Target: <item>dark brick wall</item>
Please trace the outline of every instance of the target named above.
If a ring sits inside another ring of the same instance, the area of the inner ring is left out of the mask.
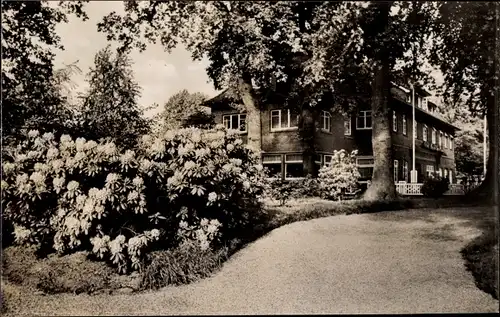
[[[344,118],[340,113],[332,114],[332,132],[321,131],[319,124],[316,134],[315,143],[316,152],[324,154],[329,154],[336,150],[344,149],[348,151],[358,150],[358,155],[372,155],[372,149],[371,130],[356,130],[356,118],[351,116],[351,136],[344,135]],[[455,178],[454,149],[441,149],[445,153],[440,155],[435,151],[423,147],[422,133],[423,123],[427,123],[428,129],[428,140],[431,141],[431,128],[434,127],[452,136],[454,132],[448,126],[432,119],[430,123],[427,115],[421,114],[416,114],[417,126],[416,153],[416,168],[419,174],[417,181],[421,182],[426,172],[426,165],[434,165],[437,171],[438,166],[452,170]],[[397,131],[391,133],[393,145],[393,158],[399,161],[399,179],[403,181],[403,161],[408,161],[408,182],[410,178],[410,172],[412,168],[412,114],[411,109],[399,107],[397,102],[392,98],[390,105],[391,111],[395,109],[397,116]],[[297,129],[271,132],[270,109],[280,109],[280,107],[269,105],[261,112],[262,134],[262,151],[266,153],[300,153],[303,149]],[[237,110],[214,111],[215,123],[222,123],[222,115],[227,114],[239,113]],[[406,136],[403,132],[403,113],[406,117]],[[400,93],[399,98],[404,100],[404,95],[397,89],[393,89],[393,93]],[[243,141],[246,142],[246,134],[242,134]],[[391,131],[392,131],[392,111],[391,113]]]

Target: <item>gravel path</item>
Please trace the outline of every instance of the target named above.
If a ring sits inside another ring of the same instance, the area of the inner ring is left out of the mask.
[[[363,215],[338,216],[295,223],[277,229],[234,255],[215,276],[191,285],[165,288],[159,291],[130,295],[103,295],[97,296],[81,295],[31,296],[18,307],[16,314],[57,315],[221,314],[279,314],[336,313],[352,314],[361,313],[404,313],[451,312],[455,313],[498,312],[498,302],[475,286],[471,274],[466,271],[459,251],[466,243],[479,234],[475,219],[483,218],[488,211],[459,208],[439,210],[414,210]],[[16,292],[15,287],[8,292]]]

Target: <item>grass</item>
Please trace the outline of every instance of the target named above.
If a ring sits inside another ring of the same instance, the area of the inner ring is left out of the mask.
[[[498,230],[497,230],[494,222],[488,222],[483,229],[484,230],[483,234],[472,241],[465,247],[463,248],[461,252],[464,259],[466,268],[471,272],[475,280],[477,287],[489,294],[495,299],[499,299],[498,282],[498,261],[499,257],[498,244]]]
[[[410,209],[429,208],[445,208],[469,205],[477,205],[477,203],[465,201],[460,197],[455,197],[451,196],[437,199],[427,198],[399,198],[391,201],[385,200],[370,201],[360,200],[332,201],[316,198],[290,199],[284,206],[280,206],[277,201],[265,200],[265,208],[269,215],[269,228],[273,229],[291,223],[299,221],[305,221],[318,218],[339,215],[374,213],[385,211],[393,211]]]
[[[105,289],[116,289],[122,287],[120,282],[122,279],[114,270],[103,262],[92,261],[87,258],[88,253],[82,252],[78,252],[73,254],[60,257],[54,254],[50,255],[46,258],[38,258],[35,253],[35,249],[31,247],[19,246],[12,246],[3,250],[2,267],[2,277],[6,278],[11,283],[19,285],[33,292],[39,291],[47,294],[64,293],[93,293]]]

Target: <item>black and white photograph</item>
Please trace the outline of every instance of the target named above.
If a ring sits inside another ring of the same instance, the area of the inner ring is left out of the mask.
[[[500,1],[481,1],[29,1],[1,0],[1,277],[0,300],[2,316],[50,316],[360,314],[499,313],[499,209]]]

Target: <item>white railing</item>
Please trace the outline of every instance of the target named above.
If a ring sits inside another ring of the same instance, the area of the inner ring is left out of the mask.
[[[399,194],[404,195],[422,195],[421,191],[422,183],[396,183],[395,186],[396,186],[396,190]],[[449,185],[449,189],[448,191],[443,194],[445,195],[462,195],[465,193],[464,188],[462,184],[451,184]]]
[[[396,190],[399,194],[404,195],[422,195],[421,191],[422,183],[396,183],[395,186],[396,186]]]
[[[451,184],[449,185],[449,189],[448,191],[443,194],[445,195],[464,195],[465,193],[464,186],[461,184]]]

